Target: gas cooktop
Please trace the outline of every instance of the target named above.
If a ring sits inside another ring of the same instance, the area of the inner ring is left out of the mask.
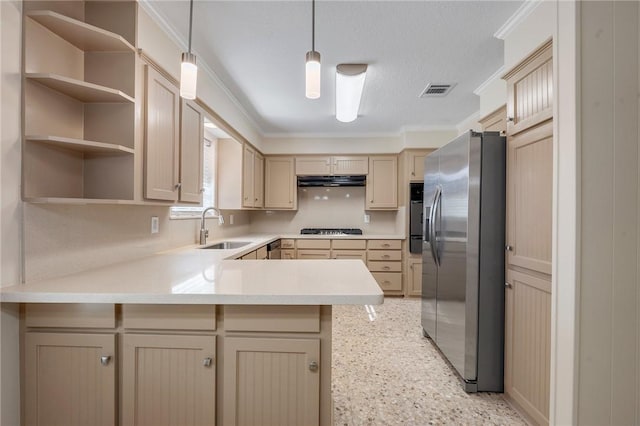
[[[300,233],[304,235],[304,234],[309,235],[362,235],[362,230],[355,228],[303,228]]]

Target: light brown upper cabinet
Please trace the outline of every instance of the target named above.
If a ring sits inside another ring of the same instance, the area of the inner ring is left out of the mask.
[[[180,103],[179,90],[176,86],[151,66],[145,66],[146,78],[145,149],[145,171],[144,194],[147,199],[174,201],[178,200],[180,184],[179,177],[179,107]]]
[[[97,2],[70,2],[66,6],[59,2],[24,2],[24,48],[23,53],[24,101],[22,105],[24,117],[23,149],[22,153],[23,197],[26,201],[41,202],[101,202],[105,200],[134,200],[135,139],[136,53],[134,44],[136,5],[132,2],[114,4],[109,14],[102,13],[104,8]]]
[[[321,176],[336,175],[364,175],[368,174],[369,165],[367,156],[298,156],[295,160],[295,173],[299,176],[310,176],[317,175]]]
[[[508,97],[507,108],[507,131],[509,135],[513,135],[536,124],[551,118],[553,114],[553,69],[551,40],[538,49],[535,53],[513,69],[503,77],[507,82]]]
[[[222,209],[249,209],[262,208],[264,204],[264,157],[249,144],[239,142],[233,139],[218,139],[218,207]]]
[[[262,208],[264,205],[264,157],[249,145],[245,144],[243,152],[243,197],[242,206],[248,208]]]
[[[488,131],[495,131],[499,132],[504,135],[506,133],[507,125],[507,108],[505,104],[485,116],[479,120],[480,125],[481,124],[483,132]]]
[[[371,156],[369,159],[369,172],[366,185],[366,210],[396,210],[398,207],[398,175],[397,156]]]
[[[203,164],[204,118],[203,112],[199,106],[193,102],[182,100],[181,105],[181,129],[180,152],[180,182],[179,201],[184,202],[195,203],[202,204],[203,182],[202,174]]]
[[[507,124],[507,196],[505,326],[505,395],[538,424],[549,424],[550,372],[552,249],[553,137],[552,45],[550,40],[504,76],[508,89],[507,109],[510,119]]]
[[[293,210],[297,209],[297,184],[294,169],[294,158],[285,156],[270,156],[265,158],[265,178],[264,182],[265,190],[265,209],[289,209]]]
[[[406,170],[408,177],[409,181],[424,181],[424,163],[426,156],[430,153],[434,151],[432,148],[427,150],[415,150],[407,151]]]

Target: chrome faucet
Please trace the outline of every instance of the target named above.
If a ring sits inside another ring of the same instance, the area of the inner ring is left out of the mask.
[[[217,212],[218,216],[218,220],[220,225],[224,224],[224,220],[223,216],[220,211],[215,207],[209,207],[204,209],[202,213],[201,219],[200,236],[200,245],[206,244],[206,240],[208,236],[208,229],[205,229],[205,217],[206,213],[210,210]]]

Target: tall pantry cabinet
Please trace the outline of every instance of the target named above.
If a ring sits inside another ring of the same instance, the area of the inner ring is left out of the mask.
[[[552,43],[548,41],[503,77],[507,82],[508,93],[507,114],[507,215],[505,314],[505,392],[508,398],[536,423],[547,425],[549,421],[551,292],[553,141],[553,106]]]

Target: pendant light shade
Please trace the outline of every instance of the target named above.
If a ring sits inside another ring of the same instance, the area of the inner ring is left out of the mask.
[[[181,64],[180,87],[180,95],[182,98],[192,100],[196,98],[197,76],[197,71],[196,56],[191,51],[192,29],[193,7],[193,0],[190,0],[189,38],[188,45],[188,52],[182,53]]]
[[[306,77],[305,94],[308,99],[316,99],[320,97],[321,81],[321,69],[320,54],[315,51],[309,51],[306,55],[306,63],[305,67]]]
[[[182,98],[192,100],[196,98],[197,75],[198,69],[196,63],[196,56],[193,54],[184,52],[182,55],[180,84],[180,95]]]
[[[320,53],[315,50],[315,0],[312,0],[312,49],[306,53],[305,74],[305,96],[310,99],[317,99],[320,97],[321,79],[321,64]]]

